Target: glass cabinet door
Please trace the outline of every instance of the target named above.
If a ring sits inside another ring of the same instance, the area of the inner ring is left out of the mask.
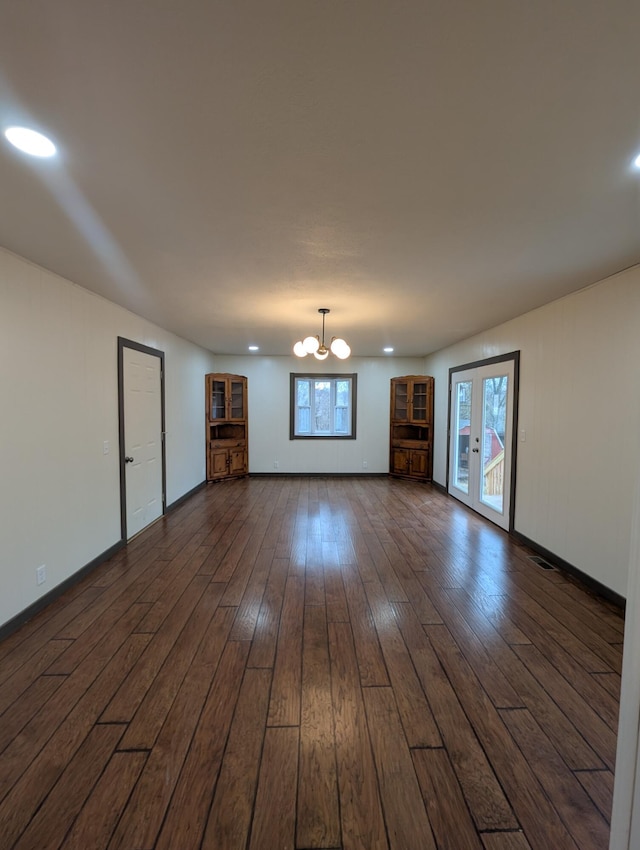
[[[393,407],[393,419],[401,421],[406,421],[408,418],[408,382],[394,382]]]
[[[230,406],[229,419],[245,419],[244,404],[244,382],[231,380]]]
[[[225,380],[211,380],[211,397],[210,401],[211,405],[211,420],[223,420],[226,418],[225,399]]]
[[[415,382],[413,385],[412,412],[411,418],[413,422],[427,422],[427,406],[428,398],[426,382]]]

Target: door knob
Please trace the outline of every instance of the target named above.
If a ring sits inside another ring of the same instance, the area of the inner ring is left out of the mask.
[[[130,463],[134,461],[134,459],[133,457],[125,456],[125,463]]]

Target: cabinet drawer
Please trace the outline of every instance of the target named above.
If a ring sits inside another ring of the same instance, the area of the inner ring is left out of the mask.
[[[406,448],[411,449],[424,449],[428,448],[430,444],[424,440],[395,439],[394,439],[393,439],[392,443],[392,447]]]
[[[246,444],[246,440],[213,440],[209,442],[209,449],[225,449],[239,447],[244,447]]]

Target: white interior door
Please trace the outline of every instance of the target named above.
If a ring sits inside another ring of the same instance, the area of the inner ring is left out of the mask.
[[[161,358],[129,347],[123,347],[123,384],[125,468],[124,472],[126,500],[126,535],[128,540],[163,514],[162,406],[161,393]]]
[[[449,493],[504,529],[509,530],[510,521],[512,448],[515,361],[511,359],[451,373],[450,465],[448,489]]]

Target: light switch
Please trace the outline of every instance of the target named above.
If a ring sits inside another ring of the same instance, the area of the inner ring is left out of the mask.
[[[110,447],[108,439],[103,442],[103,453],[104,455],[108,455],[110,451]]]

